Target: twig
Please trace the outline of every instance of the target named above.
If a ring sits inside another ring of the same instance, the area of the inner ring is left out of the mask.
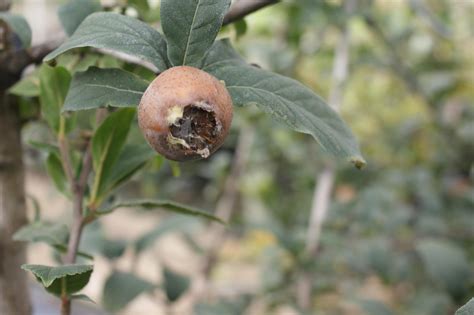
[[[330,167],[326,167],[317,178],[317,185],[314,192],[312,208],[309,225],[307,233],[305,252],[311,257],[317,254],[318,246],[319,248],[321,230],[330,202],[330,197],[334,181],[334,170]]]
[[[0,88],[5,89],[12,85],[20,79],[21,74],[26,67],[31,64],[40,63],[47,54],[58,47],[63,40],[62,38],[50,41],[49,41],[39,45],[26,49],[12,51],[8,51],[0,53],[0,73],[3,73],[0,77]]]
[[[239,190],[238,185],[248,159],[253,141],[254,131],[251,126],[245,126],[241,130],[232,165],[232,169],[225,182],[223,193],[216,206],[216,215],[225,221],[229,221],[233,214]],[[206,260],[204,266],[204,274],[206,278],[208,278],[213,267],[217,253],[225,239],[226,227],[221,224],[212,223],[210,230],[211,239],[208,246]]]
[[[66,177],[70,185],[70,190],[72,194],[75,194],[77,189],[77,183],[74,176],[69,150],[69,144],[64,134],[59,134],[58,139],[59,150],[64,171],[66,175]]]
[[[18,81],[23,70],[29,65],[35,63],[40,63],[46,55],[58,47],[64,40],[63,36],[27,49],[2,53],[0,55],[0,73],[3,73],[0,77],[0,89],[6,89]],[[278,3],[280,0],[240,0],[235,3],[226,15],[224,19],[223,26],[232,23],[258,10],[270,5]],[[112,55],[126,62],[137,64],[156,72],[156,67],[151,64],[130,56],[118,53],[112,53]],[[106,53],[111,54],[108,50]],[[104,52],[102,49],[98,51]]]
[[[224,18],[223,25],[229,24],[239,20],[250,14],[263,8],[267,6],[275,4],[279,2],[279,0],[241,0],[235,2],[231,7],[229,11]]]
[[[436,32],[441,36],[445,38],[449,38],[453,35],[451,29],[446,25],[435,15],[429,9],[427,5],[424,0],[410,0],[409,3],[412,8],[421,18],[425,20],[428,25]]]
[[[429,98],[416,79],[415,75],[411,71],[406,65],[398,50],[397,46],[393,44],[391,40],[387,37],[382,29],[376,20],[371,15],[365,15],[364,19],[369,28],[378,39],[386,46],[389,57],[390,63],[390,67],[403,81],[407,87],[412,93],[421,96],[429,105]]]
[[[69,238],[67,250],[67,253],[64,259],[64,263],[69,264],[75,263],[82,233],[84,226],[90,222],[86,222],[83,213],[83,201],[89,175],[92,169],[92,160],[90,139],[88,139],[86,150],[83,155],[82,166],[81,172],[78,179],[71,175],[70,184],[73,189],[73,218],[69,234]],[[63,159],[64,167],[72,170],[71,165],[64,161],[68,160],[69,152],[67,148],[67,138],[64,135],[60,142],[60,147],[66,148],[61,150],[61,155],[63,150],[65,151]],[[61,314],[65,315],[69,315],[71,311],[71,301],[67,296],[63,296],[61,306]],[[100,115],[98,110],[97,116]]]
[[[241,129],[230,172],[226,179],[222,195],[217,203],[215,214],[227,222],[231,218],[235,210],[235,206],[239,192],[238,187],[240,179],[245,169],[253,141],[254,131],[251,126],[247,126]],[[206,252],[201,265],[201,274],[193,283],[193,287],[190,293],[190,298],[193,302],[201,300],[209,290],[209,278],[212,271],[216,264],[219,251],[225,241],[227,232],[226,227],[220,224],[211,224],[206,235],[206,244],[207,242]]]
[[[11,5],[11,0],[0,0],[0,11],[8,11]]]
[[[328,211],[330,203],[330,198],[333,187],[335,175],[335,171],[332,165],[327,164],[323,170],[316,178],[317,184],[314,191],[313,201],[307,233],[305,251],[305,256],[309,258],[313,257],[317,254],[320,242],[320,238],[322,227]],[[334,109],[338,111],[342,101],[344,86],[348,75],[350,31],[346,22],[343,27],[341,36],[335,51],[335,57],[333,67],[331,90],[328,101],[329,105]],[[310,273],[305,271],[301,274],[296,288],[297,292],[297,301],[300,308],[304,310],[309,310],[311,305],[312,285],[312,278]],[[345,4],[344,9],[348,15],[352,14],[356,6],[356,0],[348,0]]]

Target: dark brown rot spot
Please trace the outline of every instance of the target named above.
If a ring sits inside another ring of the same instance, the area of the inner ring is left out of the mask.
[[[146,139],[155,150],[169,159],[182,161],[206,158],[218,149],[224,141],[229,131],[232,119],[232,102],[224,84],[205,72],[191,67],[183,66],[169,69],[156,78],[150,85],[142,98],[138,111],[139,125]]]
[[[173,138],[180,139],[184,141],[181,145],[184,149],[189,151],[188,154],[196,152],[204,158],[208,157],[210,153],[209,149],[213,144],[219,133],[222,127],[217,122],[214,114],[212,110],[191,105],[187,105],[184,109],[182,118],[177,119],[177,121],[170,126],[170,133]]]

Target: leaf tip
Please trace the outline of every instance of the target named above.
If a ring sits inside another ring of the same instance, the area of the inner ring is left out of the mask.
[[[57,64],[57,62],[55,58],[50,56],[50,54],[48,55],[47,56],[43,58],[43,62],[50,66],[55,67]]]
[[[228,222],[223,219],[220,218],[216,216],[213,217],[214,221],[215,221],[225,226],[229,225],[228,224]]]
[[[367,163],[362,156],[353,156],[349,158],[349,160],[356,168],[360,170],[364,168],[365,167]]]

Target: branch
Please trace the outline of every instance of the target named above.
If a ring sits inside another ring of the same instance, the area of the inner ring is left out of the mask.
[[[331,165],[327,165],[316,179],[317,183],[314,192],[313,201],[307,233],[305,251],[306,257],[311,258],[317,254],[319,248],[321,231],[325,219],[330,205],[330,198],[333,187],[335,175],[335,171]],[[341,105],[344,91],[344,86],[348,76],[348,72],[350,45],[350,29],[345,22],[337,47],[335,49],[335,56],[333,66],[331,89],[328,101],[329,104],[334,110],[338,111]],[[297,284],[297,297],[298,305],[304,310],[309,310],[311,305],[312,285],[311,273],[307,272],[303,272]],[[344,10],[349,16],[354,12],[356,5],[356,0],[349,0],[345,2]]]
[[[229,24],[239,20],[250,14],[263,8],[267,6],[275,4],[279,2],[279,0],[242,0],[234,2],[229,11],[224,18],[223,25]]]
[[[409,4],[418,16],[425,20],[428,25],[437,33],[441,36],[448,39],[452,36],[452,32],[450,28],[446,25],[434,14],[429,9],[427,5],[424,0],[409,0]]]
[[[429,98],[418,82],[415,75],[412,72],[410,68],[405,65],[404,59],[399,52],[397,45],[392,42],[384,32],[379,24],[375,19],[375,18],[369,15],[364,16],[365,22],[369,28],[373,33],[386,47],[389,56],[390,64],[391,69],[401,78],[407,87],[412,93],[420,96],[429,104],[430,104]]]
[[[245,170],[248,160],[254,136],[254,130],[251,126],[247,126],[241,129],[233,159],[230,173],[227,175],[222,194],[217,203],[215,214],[227,222],[231,218],[235,210],[235,205],[237,201],[239,193],[239,182]],[[206,252],[200,267],[200,275],[193,283],[193,287],[190,293],[190,299],[193,305],[198,301],[203,299],[206,294],[208,294],[210,288],[209,281],[210,276],[217,262],[218,255],[221,248],[227,237],[228,231],[225,226],[216,224],[210,225],[206,234]]]
[[[254,136],[254,132],[253,128],[249,126],[244,126],[240,132],[239,138],[232,163],[232,167],[230,173],[226,179],[222,195],[216,206],[216,215],[227,222],[230,220],[234,212],[237,199],[239,192],[239,184],[249,157]],[[204,274],[206,278],[208,278],[215,262],[217,254],[225,240],[225,235],[227,230],[224,225],[214,223],[210,228],[209,234],[212,236],[207,249],[206,261],[204,264]]]
[[[6,89],[15,83],[19,80],[23,71],[28,65],[33,64],[41,63],[43,58],[50,52],[57,48],[63,41],[62,37],[61,39],[52,40],[27,49],[23,49],[18,51],[11,51],[0,53],[0,89]]]
[[[22,71],[29,65],[35,63],[40,63],[46,55],[58,47],[64,40],[63,36],[60,38],[40,44],[31,48],[15,51],[0,53],[0,73],[3,73],[0,77],[0,89],[6,89],[20,79]],[[234,3],[224,19],[223,25],[227,25],[243,18],[248,15],[265,7],[279,2],[279,0],[241,0]],[[156,68],[148,63],[144,63],[137,59],[132,57],[117,53],[106,52],[99,50],[100,52],[110,54],[126,62],[138,64],[156,72]]]
[[[84,196],[86,190],[88,177],[92,169],[91,141],[89,138],[86,150],[83,155],[82,166],[81,172],[78,180],[73,180],[72,185],[74,185],[73,200],[73,219],[69,234],[69,238],[66,257],[65,255],[64,262],[67,264],[71,264],[75,263],[83,229],[87,223],[82,213]],[[61,314],[68,315],[71,313],[71,300],[67,297],[62,297]]]
[[[11,5],[11,0],[0,0],[0,11],[8,11]]]

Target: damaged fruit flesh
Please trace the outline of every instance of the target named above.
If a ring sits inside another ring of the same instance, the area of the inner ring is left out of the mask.
[[[182,146],[185,151],[189,151],[189,154],[196,153],[206,159],[210,154],[209,148],[217,136],[221,129],[220,123],[216,120],[214,112],[210,109],[206,109],[202,107],[193,105],[189,105],[185,107],[181,117],[176,117],[174,122],[169,127],[170,133],[168,136],[168,143]]]

